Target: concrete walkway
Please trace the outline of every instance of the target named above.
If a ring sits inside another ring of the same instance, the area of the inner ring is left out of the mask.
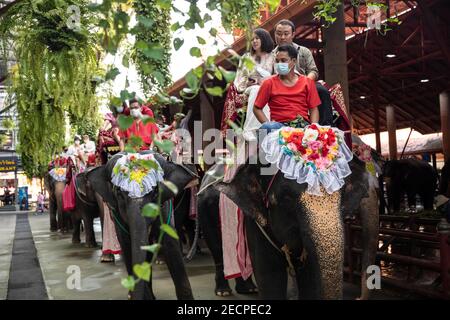
[[[47,300],[48,298],[38,258],[37,259],[36,250],[31,232],[27,214],[17,214],[16,227],[12,253],[12,256],[8,286],[7,300]]]
[[[70,299],[75,300],[123,300],[127,298],[127,290],[121,286],[121,279],[127,276],[125,268],[120,256],[116,255],[116,262],[112,264],[99,263],[102,248],[84,248],[84,234],[81,235],[82,244],[71,244],[71,234],[62,234],[49,231],[49,216],[46,212],[44,215],[36,216],[29,214],[28,217],[47,294],[49,299],[66,300]],[[195,299],[216,300],[253,300],[258,298],[254,295],[247,296],[234,293],[231,297],[223,298],[214,295],[214,268],[213,261],[207,249],[203,247],[201,255],[196,255],[193,261],[186,265],[187,271]],[[10,263],[16,215],[0,215],[0,299],[6,299],[6,285],[8,281],[8,272]],[[154,291],[157,299],[176,299],[174,287],[168,269],[164,266],[155,266],[153,279]],[[359,286],[346,283],[344,287],[344,299],[355,299],[359,293]],[[392,293],[384,289],[374,293],[373,299],[402,299],[401,295]],[[80,272],[81,286],[77,288],[73,286],[73,270]],[[101,243],[100,225],[97,218],[94,226],[97,242]],[[230,285],[234,289],[234,281],[230,280]]]

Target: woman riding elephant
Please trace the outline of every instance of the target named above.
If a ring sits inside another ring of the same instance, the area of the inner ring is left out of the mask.
[[[106,165],[93,169],[86,174],[95,192],[99,193],[110,208],[115,220],[117,233],[128,274],[133,276],[133,266],[151,260],[152,256],[149,252],[144,251],[141,247],[150,244],[150,233],[159,232],[160,220],[143,216],[141,212],[144,205],[156,201],[160,190],[161,194],[160,199],[163,206],[161,211],[164,221],[173,221],[168,201],[174,197],[174,192],[163,183],[160,176],[154,173],[153,189],[145,189],[150,192],[144,195],[138,190],[130,189],[126,191],[122,188],[113,184],[123,180],[115,180],[111,177],[120,177],[119,172],[114,170],[117,163],[127,163],[127,154],[120,153],[112,157]],[[175,285],[176,292],[178,299],[193,299],[191,288],[186,272],[180,247],[177,240],[165,234],[162,239],[162,247],[167,265]],[[195,172],[184,166],[178,165],[166,160],[160,155],[142,151],[139,156],[153,157],[162,169],[165,181],[170,181],[180,191],[198,181]],[[136,284],[135,289],[131,293],[131,299],[155,299],[152,289],[152,281],[150,276],[150,281],[146,283],[142,281]],[[130,155],[130,162],[132,157],[138,157],[135,155]]]

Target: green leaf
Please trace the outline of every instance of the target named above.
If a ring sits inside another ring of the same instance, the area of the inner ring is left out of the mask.
[[[199,88],[199,79],[195,73],[191,70],[186,74],[185,79],[188,86],[190,88],[194,90]]]
[[[170,191],[176,195],[178,193],[178,189],[176,185],[170,181],[166,180],[162,181],[162,182]]]
[[[149,47],[143,50],[142,51],[142,52],[146,57],[151,58],[157,60],[159,60],[163,59],[164,55],[164,48],[163,48],[159,46],[154,46],[156,47]]]
[[[129,290],[129,291],[133,291],[135,287],[136,282],[133,276],[128,276],[127,278],[123,278],[121,281],[122,286]]]
[[[180,47],[184,44],[184,40],[179,38],[176,38],[173,40],[173,44],[176,51],[178,51]]]
[[[141,246],[141,249],[147,251],[148,251],[154,254],[156,252],[160,250],[161,246],[159,243],[157,243],[147,246]]]
[[[198,79],[201,79],[203,75],[203,67],[201,64],[200,66],[192,70],[192,71]]]
[[[136,93],[134,92],[131,93],[127,90],[121,90],[120,95],[121,101],[124,101],[132,99],[136,96]]]
[[[180,23],[178,22],[177,22],[171,25],[171,31],[174,32],[180,29],[181,27]]]
[[[166,233],[171,237],[177,240],[179,240],[178,234],[177,234],[176,230],[171,227],[170,225],[166,224],[162,224],[160,228],[161,228],[162,231]]]
[[[223,78],[221,71],[218,69],[216,69],[214,73],[215,77],[219,80],[221,81]]]
[[[222,67],[220,66],[219,65],[219,69],[223,75],[227,83],[230,83],[234,81],[236,74],[236,72],[232,71],[228,71]]]
[[[146,42],[142,40],[138,40],[135,44],[135,47],[140,50],[142,51],[148,48],[148,46],[147,42]]]
[[[266,0],[264,1],[268,4],[270,12],[273,13],[277,8],[280,4],[280,0]]]
[[[172,1],[170,0],[156,0],[156,5],[160,7],[162,9],[170,9],[171,7]]]
[[[144,217],[155,218],[160,215],[160,208],[157,204],[153,203],[149,203],[145,205],[142,210],[142,214]]]
[[[141,137],[132,135],[129,139],[128,141],[129,141],[130,146],[136,149],[139,149],[143,144],[144,143]]]
[[[206,13],[203,18],[203,22],[205,23],[212,20],[212,17],[207,13]]]
[[[205,39],[201,38],[203,37],[197,36],[197,40],[199,44],[203,45],[207,44],[206,43]]]
[[[221,87],[217,86],[214,87],[206,88],[206,90],[210,95],[215,96],[222,96],[223,94],[223,89]]]
[[[114,80],[117,76],[118,74],[119,76],[120,72],[118,68],[113,68],[109,70],[108,71],[105,76],[105,81]]]
[[[143,160],[139,160],[139,163],[144,167],[147,169],[151,169],[158,170],[159,168],[158,163],[156,161],[152,160],[145,160],[141,159]]]
[[[203,56],[201,54],[201,50],[197,47],[192,47],[190,50],[190,55],[195,57],[199,57]]]
[[[154,141],[155,146],[156,146],[160,149],[165,153],[169,153],[173,150],[174,146],[174,144],[172,141],[168,140],[165,140],[161,141]]]
[[[150,280],[151,272],[151,266],[148,262],[144,262],[141,264],[137,264],[133,266],[133,271],[138,278],[143,280],[148,281]]]
[[[145,125],[149,123],[156,123],[155,119],[152,117],[145,115],[144,115],[142,119],[142,121]]]
[[[110,101],[111,105],[118,107],[116,106],[122,106],[122,99],[119,97],[113,97],[113,99],[112,97]]]
[[[243,63],[246,69],[249,69],[247,70],[251,71],[253,70],[255,66],[255,62],[249,57],[247,56],[243,58]]]
[[[129,68],[129,55],[127,54],[123,56],[122,61],[122,65],[127,68]]]
[[[218,30],[215,28],[211,28],[209,31],[210,35],[214,37],[216,37],[218,33]]]
[[[155,21],[152,19],[148,17],[140,15],[138,15],[137,18],[138,22],[144,26],[145,28],[150,29],[153,25]]]
[[[122,130],[127,130],[133,123],[133,118],[129,116],[127,116],[120,114],[117,119],[119,127]]]

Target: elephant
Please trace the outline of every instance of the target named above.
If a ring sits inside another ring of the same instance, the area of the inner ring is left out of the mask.
[[[64,212],[63,209],[62,196],[65,186],[65,181],[57,181],[47,173],[44,177],[44,182],[49,194],[49,205],[50,227],[50,231],[55,232],[60,229],[64,233],[72,229],[72,223],[69,212]]]
[[[224,164],[217,164],[209,169],[209,174],[205,174],[200,185],[198,196],[198,217],[200,225],[202,231],[207,245],[212,255],[215,266],[215,287],[214,291],[217,296],[226,296],[230,295],[232,291],[227,280],[225,278],[223,268],[223,261],[222,238],[220,229],[219,212],[219,204],[220,192],[212,186],[216,182],[214,177],[222,177],[224,174]],[[235,288],[236,292],[243,294],[249,294],[258,292],[251,278],[244,280],[241,276],[236,279],[236,284]]]
[[[353,173],[345,181],[345,185],[341,190],[330,195],[325,193],[322,197],[309,195],[306,191],[306,184],[299,184],[293,180],[287,179],[278,172],[275,177],[260,174],[261,164],[246,164],[239,169],[232,181],[228,183],[220,182],[213,184],[214,188],[226,195],[243,210],[245,217],[245,226],[251,259],[260,297],[264,299],[287,299],[287,265],[295,276],[300,298],[313,299],[341,299],[343,294],[344,235],[343,218],[361,209],[360,218],[367,227],[362,231],[368,233],[363,239],[363,251],[371,251],[362,257],[363,266],[375,261],[378,233],[378,212],[376,204],[376,191],[374,187],[370,188],[369,176],[364,163],[355,157],[348,163]],[[361,292],[361,298],[366,298],[367,292]],[[262,201],[266,194],[267,206]]]
[[[150,193],[140,198],[131,198],[128,193],[112,186],[111,178],[113,169],[115,164],[124,153],[119,153],[111,158],[106,165],[95,168],[87,173],[87,178],[91,184],[94,191],[98,193],[106,202],[115,218],[117,235],[120,243],[128,275],[133,276],[133,266],[151,260],[153,254],[142,250],[141,246],[150,245],[151,233],[159,233],[160,222],[159,218],[153,219],[145,217],[141,214],[141,210],[144,205],[151,202],[155,202],[158,195],[158,190],[161,190],[160,197],[162,208],[161,212],[164,221],[168,221],[169,211],[168,201],[174,197],[173,191],[164,184],[158,183],[157,187]],[[191,287],[184,264],[179,242],[165,233],[162,239],[162,248],[169,271],[175,285],[177,299],[193,299]],[[180,190],[190,187],[198,182],[198,177],[195,172],[188,167],[168,161],[160,154],[154,153],[155,158],[164,172],[164,179],[171,182]],[[145,299],[155,299],[152,287],[152,281],[151,276],[149,282],[139,281],[131,293],[129,298],[138,300]]]
[[[407,195],[409,208],[416,206],[416,195],[419,195],[423,203],[425,210],[432,210],[437,181],[437,174],[431,165],[426,162],[414,159],[389,160],[384,164],[383,171],[383,175],[386,185],[388,200],[388,205],[390,212],[399,212],[402,198],[405,192]]]
[[[87,178],[87,172],[83,172],[76,175],[75,181],[76,201],[76,208],[71,213],[73,225],[74,227],[72,237],[72,243],[80,243],[80,232],[81,220],[84,224],[85,234],[85,245],[90,248],[97,247],[93,225],[94,219],[98,217],[100,219],[102,230],[103,232],[104,212],[104,203],[102,198],[98,193],[94,192],[91,184]],[[108,253],[104,253],[101,258],[101,262],[113,262],[115,259],[113,254]]]

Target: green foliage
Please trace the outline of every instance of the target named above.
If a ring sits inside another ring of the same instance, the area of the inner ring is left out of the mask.
[[[9,90],[10,94],[15,94],[20,123],[19,128],[19,139],[24,167],[27,177],[41,176],[53,155],[61,152],[65,134],[65,113],[80,118],[96,107],[94,76],[98,70],[95,37],[89,30],[95,20],[87,9],[88,0],[71,0],[67,1],[51,0],[42,0],[38,1],[24,0],[12,8],[0,19],[0,37],[6,42],[14,44],[12,48],[18,65],[12,70],[12,84]],[[76,5],[80,10],[80,30],[68,28],[67,22],[72,14],[67,10],[69,5]]]
[[[171,43],[170,22],[171,0],[133,0],[133,7],[136,12],[138,23],[132,32],[136,37],[136,45],[135,43],[133,58],[136,64],[144,91],[149,91],[156,92],[156,89],[163,89],[171,85],[172,81],[169,71]]]

